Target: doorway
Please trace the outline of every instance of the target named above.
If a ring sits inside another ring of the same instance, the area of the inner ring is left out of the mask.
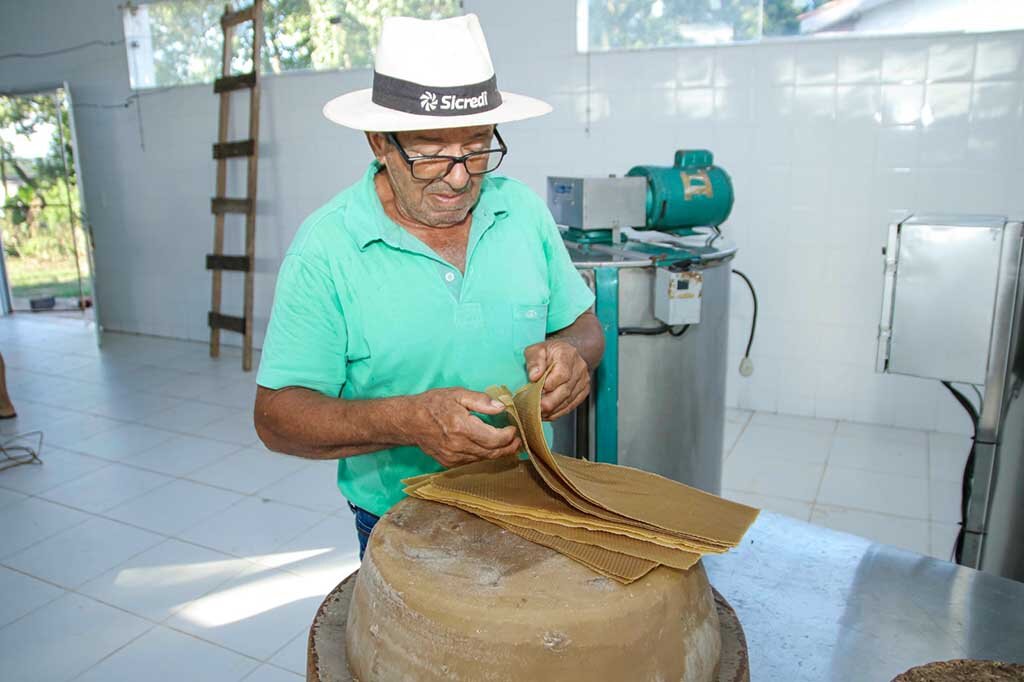
[[[0,94],[0,198],[3,208],[0,214],[0,243],[3,308],[15,312],[52,312],[92,318],[94,311],[92,244],[83,217],[74,130],[68,88],[63,87],[25,94]]]

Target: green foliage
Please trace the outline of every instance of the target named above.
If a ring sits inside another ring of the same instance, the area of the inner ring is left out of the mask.
[[[264,72],[275,73],[305,69],[360,68],[372,65],[373,51],[384,17],[402,15],[435,18],[454,16],[461,12],[459,0],[264,0],[264,37],[261,65]],[[212,81],[220,72],[222,37],[219,21],[225,3],[206,0],[178,0],[146,4],[153,52],[156,85],[163,86]],[[237,32],[232,69],[237,72],[252,70],[252,24],[244,24]],[[247,6],[250,0],[235,0],[234,7]]]
[[[25,97],[0,97],[0,129],[26,136],[45,133],[48,126],[53,130],[46,154],[36,158],[16,158],[14,144],[6,139],[0,139],[0,181],[5,189],[0,231],[5,253],[13,257],[29,257],[46,260],[65,258],[75,253],[75,245],[69,218],[68,193],[71,198],[70,212],[77,216],[79,211],[68,111],[62,100],[63,95],[42,94]],[[65,179],[61,129],[57,129],[58,124],[62,127],[64,144],[63,153],[67,160],[69,177]],[[6,189],[10,185],[17,185],[16,191],[8,196]]]
[[[824,0],[581,0],[588,3],[589,18],[588,31],[589,48],[593,50],[632,49],[757,40],[764,36],[794,35],[799,33],[799,14],[824,4]]]

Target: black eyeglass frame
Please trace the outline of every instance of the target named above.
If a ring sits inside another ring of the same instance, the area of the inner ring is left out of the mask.
[[[419,180],[435,180],[447,176],[457,164],[463,164],[468,174],[472,176],[480,176],[492,172],[498,168],[507,154],[508,148],[495,126],[494,136],[500,145],[500,149],[490,149],[471,152],[458,157],[449,155],[427,155],[410,157],[398,141],[393,131],[385,133],[386,138],[398,151],[408,166],[413,177]],[[427,178],[418,177],[414,170],[414,162],[422,160],[439,160],[441,159],[448,160],[448,165],[443,173]],[[466,162],[471,158],[483,155],[489,155],[499,151],[501,155],[493,168],[478,172],[472,171]]]

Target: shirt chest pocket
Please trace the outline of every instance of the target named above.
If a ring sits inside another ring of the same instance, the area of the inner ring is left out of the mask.
[[[512,341],[516,350],[520,351],[530,345],[543,341],[546,336],[547,316],[548,306],[543,304],[513,304],[512,309]]]

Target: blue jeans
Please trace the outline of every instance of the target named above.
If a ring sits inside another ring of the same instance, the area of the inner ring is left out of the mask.
[[[360,547],[359,552],[360,561],[362,560],[371,532],[378,521],[380,517],[354,505],[349,502],[348,506],[353,513],[355,518],[355,524]]]

